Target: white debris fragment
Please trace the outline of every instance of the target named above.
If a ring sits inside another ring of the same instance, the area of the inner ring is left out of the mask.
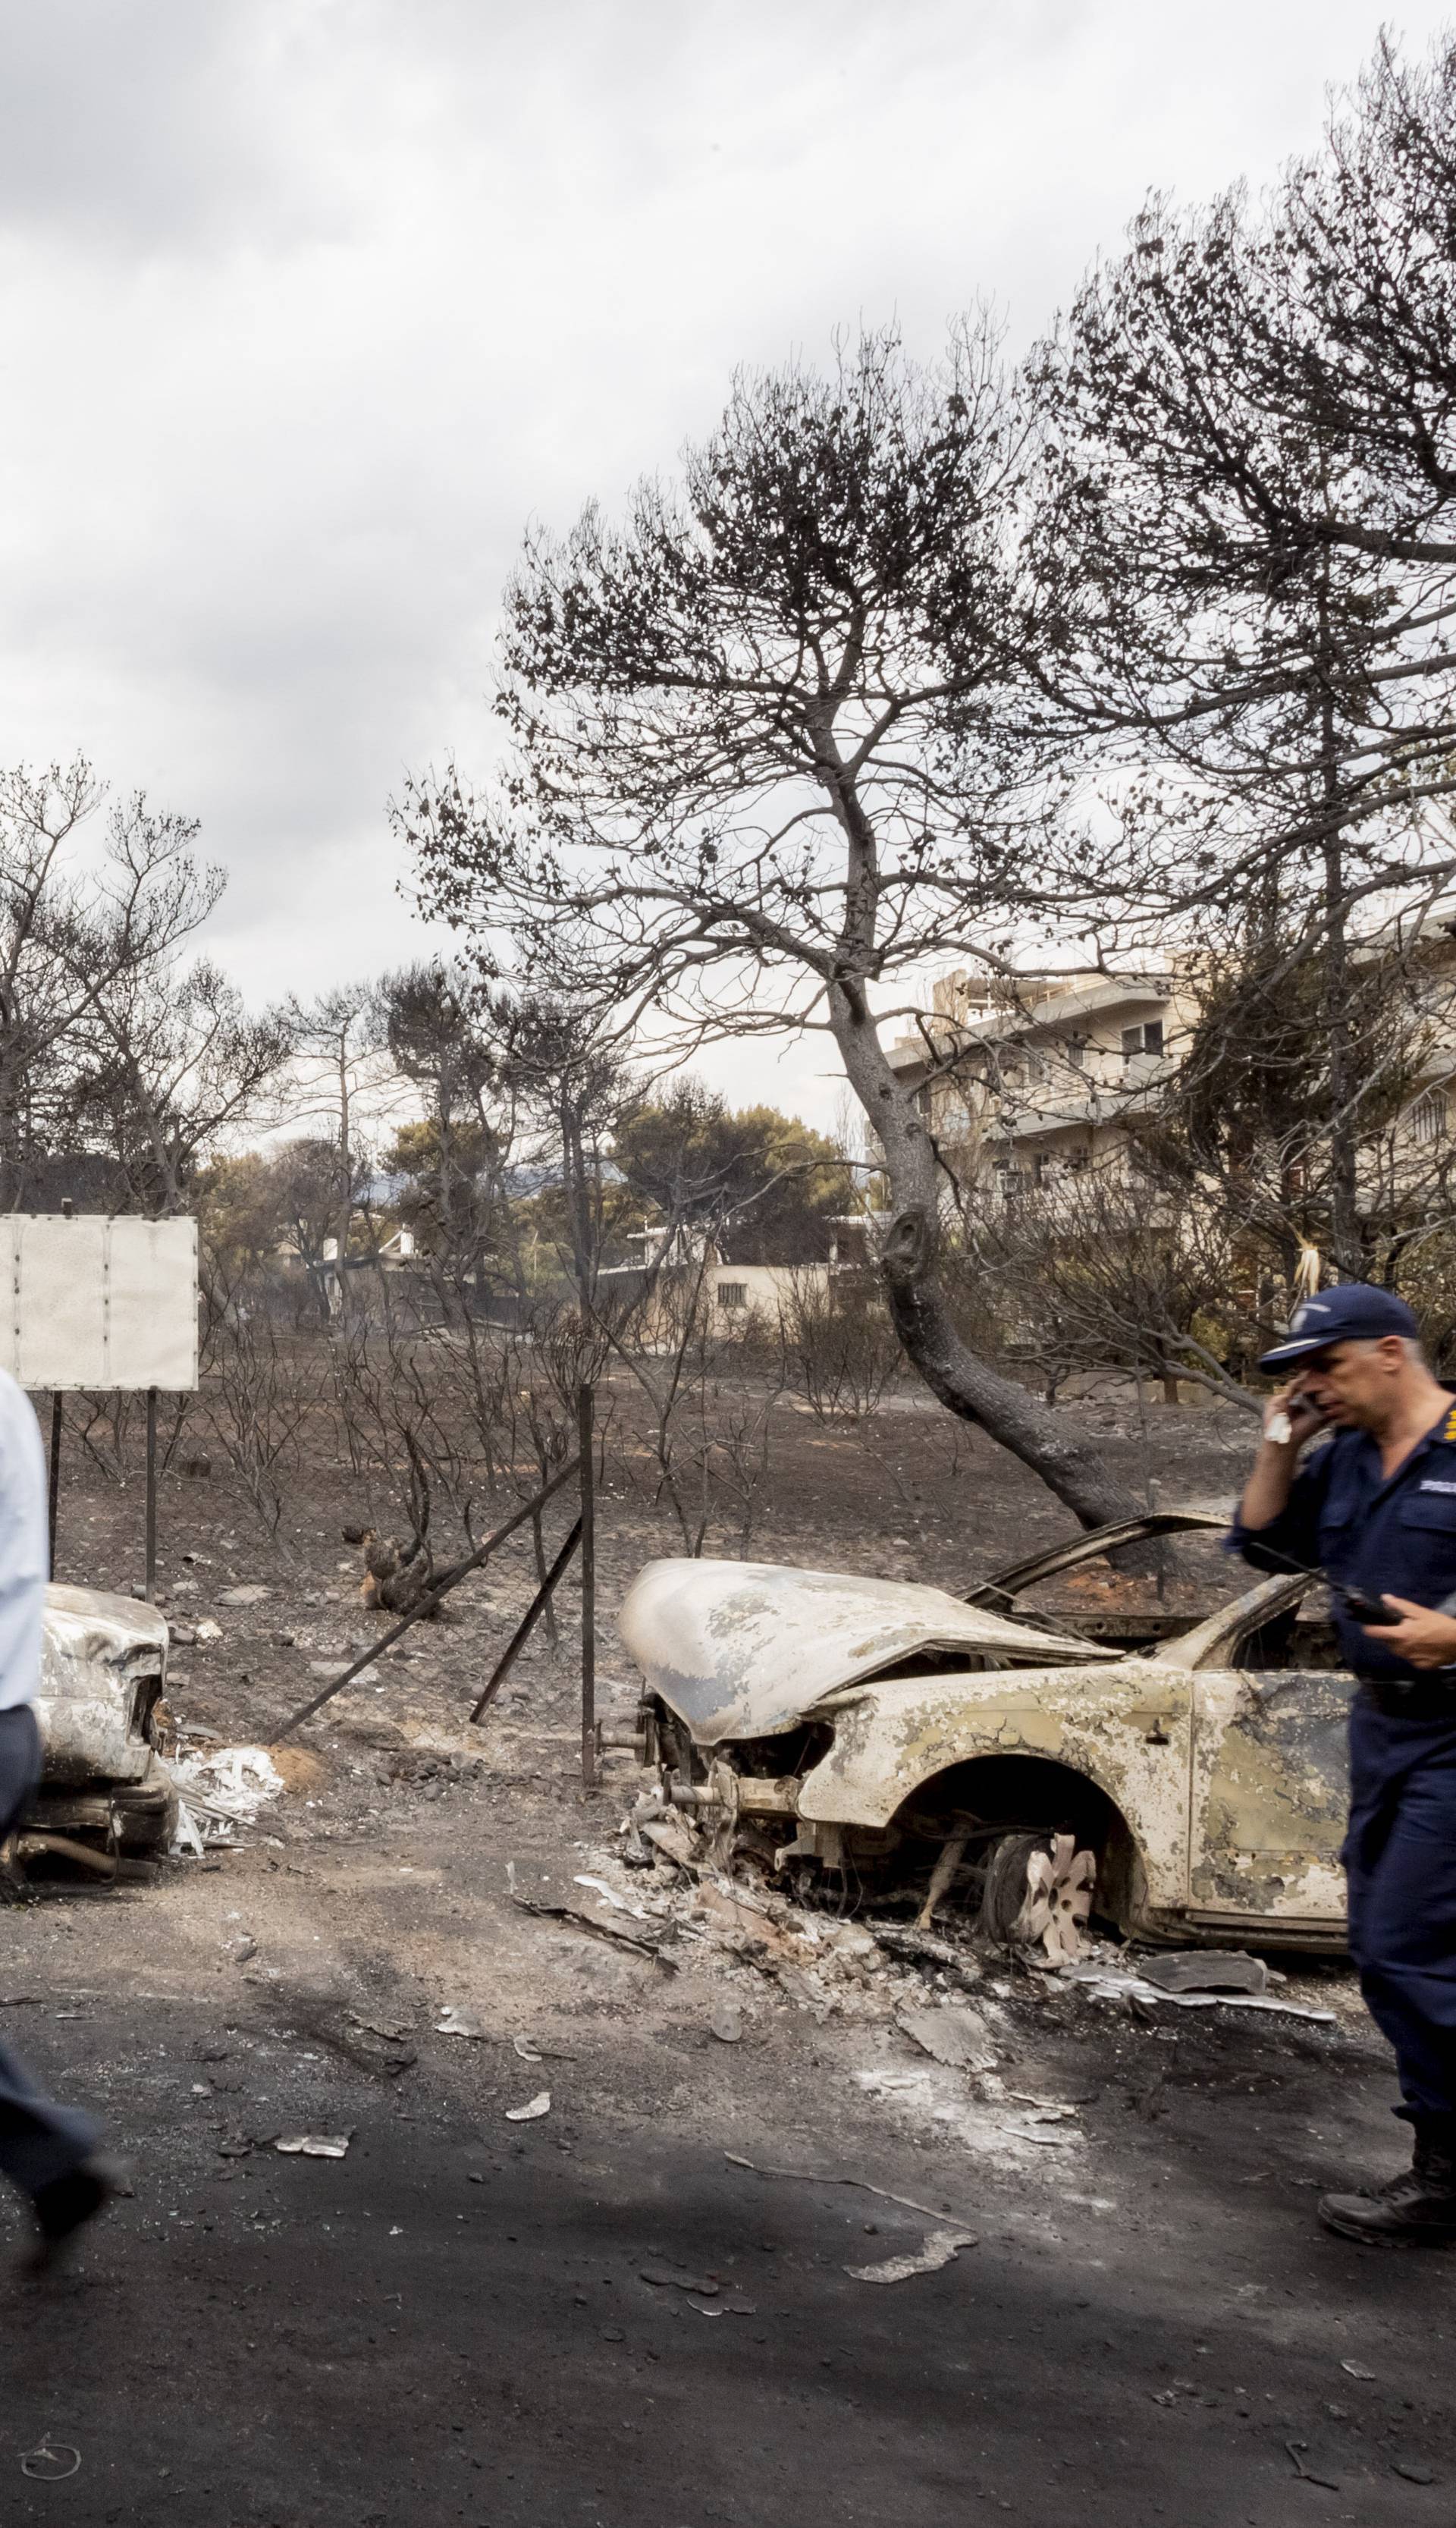
[[[518,2034],[512,2037],[513,2049],[519,2058],[528,2062],[537,2063],[543,2060],[542,2054],[529,2039]]]
[[[1137,1975],[1093,1964],[1074,1964],[1061,1970],[1064,1981],[1073,1982],[1095,1997],[1118,2001],[1131,1998],[1144,2003],[1188,2008],[1224,2008],[1282,2013],[1320,2024],[1337,2025],[1337,2015],[1332,2011],[1310,2008],[1275,1996],[1220,1992],[1168,1992]]]
[[[169,1769],[182,1797],[179,1823],[171,1848],[173,1853],[199,1855],[205,1846],[232,1841],[230,1828],[254,1824],[261,1811],[285,1792],[286,1784],[267,1750],[260,1746],[240,1745],[188,1751],[172,1760]]]
[[[475,2039],[483,2038],[487,2031],[477,2017],[455,2006],[446,2006],[436,2026],[436,2032]]]
[[[336,2160],[345,2157],[352,2135],[348,2133],[335,2135],[306,2133],[298,2135],[278,2137],[274,2146],[279,2153]]]
[[[202,1617],[197,1623],[194,1629],[194,1641],[199,1645],[223,1640],[223,1627],[212,1617]]]
[[[551,2101],[549,2090],[543,2090],[523,2106],[505,2111],[506,2121],[519,2122],[541,2119],[549,2112]]]
[[[895,2283],[922,2274],[938,2270],[954,2258],[961,2249],[977,2245],[977,2235],[950,2229],[939,2229],[927,2233],[919,2253],[895,2257],[860,2268],[845,2267],[848,2276],[862,2282],[881,2284]]]
[[[992,2070],[997,2060],[996,2046],[983,2014],[969,2005],[949,2005],[901,2011],[897,2020],[901,2029],[924,2052],[947,2068],[974,2071]]]
[[[595,1890],[603,1902],[612,1909],[624,1912],[640,1920],[650,1920],[645,1907],[630,1902],[598,1875],[587,1873],[576,1873],[573,1883]]]

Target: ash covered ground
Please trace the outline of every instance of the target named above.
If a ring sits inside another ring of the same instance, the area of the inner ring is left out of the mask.
[[[3,1916],[0,2025],[65,2094],[95,2104],[136,2186],[54,2287],[9,2289],[0,2453],[6,2518],[242,2523],[598,2522],[605,2528],[1010,2517],[1272,2528],[1308,2506],[1334,2520],[1450,2522],[1456,2488],[1448,2376],[1456,2261],[1358,2251],[1317,2231],[1319,2188],[1390,2171],[1403,2155],[1388,2061],[1342,1968],[1285,1962],[1285,1995],[1334,2023],[1216,2010],[1132,2014],[1029,1972],[906,1967],[834,1914],[624,1864],[620,1825],[640,1779],[620,1756],[591,1794],[576,1771],[575,1591],[563,1591],[561,1643],[533,1648],[483,1730],[464,1716],[532,1588],[524,1551],[460,1590],[461,1621],[426,1628],[297,1740],[286,1792],[234,1849],[166,1866],[155,1885],[54,1896]],[[222,1639],[179,1647],[171,1702],[182,1724],[256,1743],[387,1620],[363,1613],[343,1525],[368,1512],[344,1480],[316,1479],[273,1545],[221,1475],[164,1481],[161,1574],[180,1632],[213,1619]],[[962,1585],[1064,1530],[1055,1502],[978,1439],[948,1450],[911,1412],[881,1417],[873,1446],[792,1415],[749,1552]],[[1105,1444],[1170,1500],[1230,1495],[1242,1466],[1243,1426],[1210,1414],[1149,1416],[1151,1430],[1105,1410]],[[64,1494],[58,1576],[126,1589],[139,1576],[140,1498],[94,1477]],[[624,1715],[635,1698],[610,1612],[641,1560],[674,1543],[642,1482],[601,1501],[601,1702]],[[973,2013],[984,2046],[974,2068],[941,2063],[906,2028],[927,2010]],[[904,2282],[857,2278],[948,2231],[973,2241]],[[80,2456],[64,2482],[41,2483],[20,2461],[43,2444]],[[278,2138],[348,2136],[342,2159],[280,2154]]]

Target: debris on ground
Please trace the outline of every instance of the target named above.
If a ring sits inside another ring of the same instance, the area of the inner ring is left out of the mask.
[[[180,1793],[178,1823],[170,1849],[174,1855],[200,1857],[206,1849],[230,1845],[237,1840],[234,1829],[255,1823],[261,1811],[284,1793],[285,1781],[267,1749],[261,1746],[241,1745],[201,1748],[173,1757],[168,1767]]]
[[[598,1915],[589,1914],[574,1906],[514,1896],[512,1901],[523,1911],[539,1918],[558,1921],[582,1932],[610,1939],[659,1963],[669,1970],[675,1962],[663,1954],[660,1942],[647,1938]]]
[[[845,2271],[853,2279],[867,2283],[885,2284],[896,2283],[940,2269],[954,2258],[961,2249],[978,2244],[977,2235],[949,2229],[938,2229],[927,2234],[918,2253],[902,2255],[862,2267],[846,2266]]]
[[[478,2040],[486,2036],[487,2030],[477,2017],[455,2006],[447,2006],[436,2024],[436,2032]]]
[[[601,1901],[614,1910],[628,1913],[640,1920],[649,1920],[646,1909],[622,1896],[602,1877],[594,1874],[576,1873],[573,1883],[589,1888],[598,1893]]]
[[[549,2090],[543,2090],[521,2107],[505,2110],[506,2121],[519,2122],[538,2120],[549,2112],[551,2101]]]
[[[968,1985],[981,1980],[982,1969],[979,1960],[947,1938],[907,1925],[875,1921],[864,1926],[877,1946],[893,1957],[916,1965],[926,1965],[942,1970]]]
[[[1245,1951],[1227,1952],[1209,1949],[1170,1952],[1139,1961],[1138,1971],[1144,1979],[1170,1994],[1192,1992],[1236,1992],[1257,1996],[1268,1992],[1270,1977],[1266,1962]]]
[[[724,2157],[731,2164],[765,2178],[784,2179],[812,2184],[846,2186],[864,2191],[937,2221],[948,2207],[942,2206],[939,2212],[915,2199],[885,2189],[850,2173],[795,2169],[758,2164],[735,2152],[725,2150]]]
[[[710,2032],[722,2043],[735,2043],[741,2041],[744,2031],[742,2007],[725,1997],[716,1997],[712,2004],[709,2020]]]
[[[661,1817],[644,1820],[639,1829],[641,1836],[653,1850],[680,1868],[690,1868],[702,1861],[702,1849],[688,1820],[678,1811],[670,1811]]]
[[[1144,1974],[1112,1969],[1095,1962],[1076,1963],[1062,1969],[1062,1978],[1094,1997],[1122,2003],[1169,2004],[1183,2008],[1231,2008],[1284,2014],[1319,2024],[1337,2025],[1337,2013],[1299,2004],[1272,1994],[1220,1991],[1170,1991],[1149,1980]]]
[[[21,2454],[19,2462],[22,2474],[32,2480],[49,2483],[63,2481],[78,2472],[81,2464],[80,2454],[72,2445],[52,2444],[46,2435],[35,2448]]]
[[[1318,2485],[1325,2489],[1337,2491],[1341,2488],[1337,2479],[1318,2473],[1304,2464],[1304,2453],[1310,2445],[1303,2441],[1289,2441],[1284,2444],[1299,2479]]]
[[[334,2160],[342,2159],[346,2154],[352,2135],[348,2133],[337,2135],[310,2133],[291,2136],[279,2136],[273,2146],[279,2153]]]
[[[674,2288],[705,2297],[716,2296],[720,2291],[720,2283],[714,2278],[698,2277],[684,2270],[657,2263],[650,2263],[640,2268],[640,2279],[655,2288]]]
[[[983,2014],[967,2004],[959,2004],[900,2011],[897,2025],[920,2049],[947,2068],[976,2072],[994,2069],[999,2055]]]

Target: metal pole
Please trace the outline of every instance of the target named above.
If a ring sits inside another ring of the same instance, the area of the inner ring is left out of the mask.
[[[156,1492],[157,1388],[149,1387],[146,1397],[145,1547],[145,1596],[148,1603],[155,1603],[156,1590],[157,1496]]]
[[[470,1715],[471,1723],[478,1723],[495,1696],[538,1620],[549,1603],[580,1540],[583,1524],[579,1516],[570,1531],[508,1644]]]
[[[597,1776],[595,1694],[596,1675],[594,1394],[591,1384],[584,1383],[578,1390],[578,1448],[580,1478],[580,1544],[582,1609],[582,1777],[585,1788],[594,1788]]]
[[[574,1457],[530,1501],[480,1545],[468,1557],[450,1569],[391,1629],[371,1646],[340,1675],[280,1726],[272,1744],[286,1737],[359,1675],[407,1631],[430,1613],[460,1581],[478,1568],[494,1550],[520,1528],[578,1472]]]
[[[63,1398],[60,1390],[53,1393],[48,1479],[48,1501],[49,1567],[53,1576],[55,1566],[58,1520],[59,1480],[63,1412]]]

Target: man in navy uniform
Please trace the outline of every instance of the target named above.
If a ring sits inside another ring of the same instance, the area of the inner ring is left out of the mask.
[[[0,1370],[0,1839],[21,1821],[41,1774],[41,1742],[32,1704],[39,1682],[48,1556],[45,1462],[34,1412],[15,1380]],[[124,2183],[114,2164],[96,2153],[97,2129],[86,2114],[51,2101],[9,2048],[0,2043],[0,2170],[31,2199],[40,2235],[31,2267],[37,2272],[54,2260],[74,2235],[107,2205]]]
[[[1368,2008],[1395,2050],[1402,2102],[1395,2112],[1414,2127],[1414,2165],[1376,2192],[1326,2196],[1318,2207],[1325,2226],[1346,2238],[1388,2244],[1456,2242],[1456,1399],[1429,1370],[1412,1311],[1388,1290],[1350,1283],[1322,1291],[1297,1309],[1287,1339],[1264,1356],[1260,1368],[1293,1373],[1265,1407],[1265,1433],[1228,1544],[1259,1567],[1319,1566],[1360,1601],[1374,1601],[1387,1620],[1371,1624],[1334,1593],[1333,1609],[1345,1660],[1361,1682],[1350,1711],[1351,1807],[1345,1846],[1350,1944]],[[1299,1467],[1305,1443],[1327,1433],[1325,1443]]]

